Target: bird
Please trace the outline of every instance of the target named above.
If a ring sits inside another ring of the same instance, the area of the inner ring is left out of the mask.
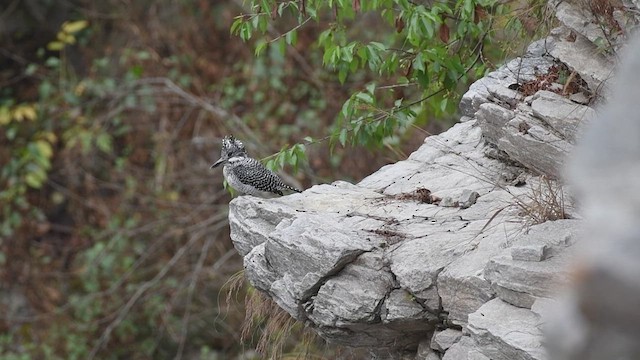
[[[232,186],[238,193],[260,197],[271,197],[277,195],[283,196],[283,190],[289,190],[300,193],[301,191],[284,183],[274,172],[268,169],[259,161],[249,156],[242,142],[236,139],[231,135],[223,137],[220,157],[216,162],[211,165],[211,170],[223,164],[223,174],[228,184]]]

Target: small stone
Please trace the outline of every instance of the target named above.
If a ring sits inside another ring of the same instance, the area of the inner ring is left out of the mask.
[[[459,341],[462,336],[462,331],[449,328],[440,332],[436,332],[432,338],[431,343],[431,348],[438,351],[443,352],[450,348],[454,344]]]
[[[474,341],[470,337],[466,336],[461,338],[458,342],[451,346],[446,352],[441,360],[469,360],[472,353],[474,354],[478,351],[476,350]],[[478,357],[474,359],[479,359]]]
[[[458,203],[460,207],[460,208],[464,209],[468,208],[474,204],[475,204],[480,195],[476,191],[472,191],[467,189],[463,191],[460,197],[460,199]]]
[[[545,259],[547,253],[547,249],[546,245],[542,244],[535,244],[537,245],[517,246],[511,248],[511,256],[513,260],[528,261],[539,262]]]
[[[490,95],[490,100],[492,100],[496,103],[501,103],[506,105],[511,108],[515,108],[516,104],[522,100],[522,95],[516,91],[512,89],[505,87],[501,84],[488,86],[488,90]]]
[[[573,235],[572,234],[568,234],[562,238],[560,242],[558,242],[558,245],[562,245],[567,246],[573,245],[575,243],[575,239]]]
[[[384,304],[386,311],[386,315],[383,315],[383,322],[389,322],[406,319],[413,317],[420,317],[420,315],[424,310],[406,290],[400,289],[394,289],[389,295]]]
[[[577,103],[585,105],[588,105],[589,103],[589,99],[583,92],[580,92],[570,95],[569,99],[574,102]]]
[[[443,197],[439,204],[439,206],[444,207],[458,207],[458,202],[453,200],[453,198],[449,196],[444,196],[446,197]]]
[[[563,90],[563,85],[558,83],[553,83],[549,86],[548,91],[559,93],[558,92],[564,91]]]

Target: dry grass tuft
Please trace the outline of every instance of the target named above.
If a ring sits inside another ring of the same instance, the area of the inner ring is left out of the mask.
[[[313,330],[306,328],[303,324],[292,317],[265,294],[249,285],[244,276],[244,271],[240,271],[232,276],[225,285],[227,289],[226,299],[227,303],[237,299],[240,293],[244,292],[245,316],[241,329],[240,339],[244,343],[254,344],[256,351],[266,359],[324,359],[328,357],[318,355],[326,351],[326,343]],[[341,350],[336,349],[330,352],[334,355]]]
[[[567,209],[564,197],[563,187],[558,181],[552,180],[548,177],[543,175],[539,177],[540,181],[536,184],[531,186],[529,193],[522,196],[515,196],[515,204],[520,210],[520,214],[525,217],[527,226],[543,223],[547,221],[552,221],[570,218],[566,210]]]

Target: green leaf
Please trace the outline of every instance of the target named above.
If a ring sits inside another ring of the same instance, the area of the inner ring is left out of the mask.
[[[99,150],[100,150],[105,153],[110,153],[112,149],[112,140],[110,135],[106,133],[100,133],[96,138],[96,144]]]
[[[24,179],[26,184],[31,187],[35,189],[40,189],[42,186],[47,176],[46,177],[46,173],[43,169],[39,168],[37,168],[32,171],[26,174]]]
[[[51,158],[53,153],[53,151],[51,145],[47,142],[43,140],[39,140],[35,142],[35,145],[41,155],[46,158]]]
[[[376,85],[375,83],[370,83],[365,86],[367,87],[365,87],[368,93],[373,95],[375,93]]]
[[[423,53],[421,52],[417,54],[413,61],[412,66],[413,70],[416,71],[425,71],[425,62],[423,58]]]
[[[341,84],[345,84],[343,83],[345,82],[349,72],[349,68],[347,67],[341,66],[339,71],[338,74],[338,78]]]
[[[420,85],[421,86],[426,89],[429,88],[430,84],[429,74],[427,72],[423,71],[414,71],[414,75],[417,81]]]
[[[275,167],[276,163],[274,159],[269,159],[265,165],[267,168],[273,171],[277,170],[276,169]]]
[[[251,37],[252,33],[251,24],[247,23],[248,22],[243,22],[239,27],[239,34],[240,38],[244,41],[248,41]]]
[[[240,17],[233,21],[233,22],[230,28],[230,33],[236,35],[240,34],[239,33],[240,26],[244,23],[243,19]]]
[[[346,128],[342,128],[339,135],[339,140],[340,144],[344,147],[346,143],[347,139],[348,131]]]
[[[365,103],[369,104],[373,104],[374,102],[374,98],[371,94],[363,92],[358,92],[355,97],[359,100]]]
[[[446,112],[447,104],[448,104],[448,100],[449,99],[445,98],[440,102],[440,110],[444,113]]]
[[[25,75],[30,76],[34,74],[35,74],[38,69],[38,64],[32,63],[30,64],[29,64],[25,70]]]
[[[284,39],[281,39],[277,41],[277,48],[279,51],[280,55],[284,56],[286,54],[286,50],[287,44]]]
[[[343,118],[347,119],[351,117],[353,113],[352,100],[350,97],[342,106],[340,114],[341,114]]]
[[[296,30],[292,30],[288,32],[287,32],[285,36],[286,43],[290,45],[295,45],[297,42],[297,32]]]
[[[258,25],[257,27],[261,33],[265,33],[267,31],[269,23],[269,18],[268,20],[267,16],[260,16],[256,17],[258,20]]]
[[[256,57],[259,57],[267,47],[268,46],[268,42],[266,40],[262,39],[261,39],[257,41],[254,53]]]

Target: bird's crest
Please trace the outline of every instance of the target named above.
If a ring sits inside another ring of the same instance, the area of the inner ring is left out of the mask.
[[[244,145],[241,141],[234,138],[233,135],[226,135],[222,141],[221,156],[229,155],[237,153],[245,153],[246,151]]]

